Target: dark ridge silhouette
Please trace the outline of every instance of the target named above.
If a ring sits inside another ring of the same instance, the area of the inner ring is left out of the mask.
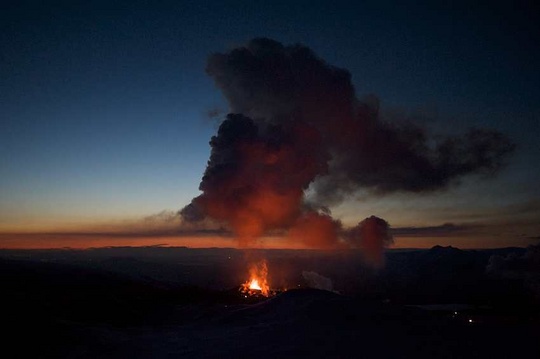
[[[153,248],[111,248],[95,250],[0,251],[0,278],[4,306],[5,350],[19,354],[12,357],[117,357],[162,358],[176,356],[187,358],[260,357],[308,358],[349,357],[409,357],[427,358],[438,357],[482,358],[533,357],[539,354],[540,313],[538,301],[530,287],[535,248],[470,251],[438,246],[428,250],[389,251],[386,256],[386,268],[377,271],[358,260],[362,253],[348,250],[339,252],[279,250],[265,251],[272,283],[278,286],[288,282],[289,289],[270,298],[258,297],[245,298],[238,288],[248,273],[239,250],[226,249]],[[307,270],[332,280],[334,287],[343,294],[308,288],[302,273]],[[237,284],[208,287],[208,276],[217,271],[224,281]],[[525,270],[523,277],[505,276],[506,270]],[[493,256],[501,256],[505,261],[487,271],[488,264],[494,265]],[[26,340],[33,345],[17,345]],[[233,267],[238,273],[231,279]]]

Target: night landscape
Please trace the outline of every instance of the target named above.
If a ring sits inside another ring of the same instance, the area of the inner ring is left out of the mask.
[[[539,358],[540,354],[540,150],[537,137],[540,132],[540,12],[535,2],[398,2],[116,1],[21,1],[1,4],[0,61],[0,270],[2,301],[3,357],[18,358]]]

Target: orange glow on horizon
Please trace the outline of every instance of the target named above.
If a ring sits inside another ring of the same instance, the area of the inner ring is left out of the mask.
[[[67,234],[29,233],[0,233],[0,249],[46,249],[65,248],[80,249],[129,246],[132,247],[160,246],[199,248],[233,248],[242,249],[237,239],[232,237],[218,236],[120,236],[93,234]],[[289,242],[283,237],[262,237],[249,248],[260,249],[309,249],[301,244]]]
[[[223,236],[140,236],[97,234],[29,233],[0,233],[0,249],[43,249],[66,248],[79,249],[130,246],[135,247],[155,246],[160,245],[173,247],[208,248],[234,248],[243,249],[236,238]],[[443,238],[435,237],[395,237],[395,244],[389,249],[424,248],[430,248],[437,245],[446,246],[451,246],[463,249],[475,249],[513,247],[525,247],[533,244],[537,244],[538,240],[525,238],[518,242],[515,238],[496,238],[485,235],[476,237],[447,237]],[[286,237],[272,236],[274,237],[261,237],[248,248],[257,249],[313,249],[299,241],[292,241]]]

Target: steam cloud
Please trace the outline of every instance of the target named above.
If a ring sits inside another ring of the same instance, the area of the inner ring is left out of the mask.
[[[312,271],[302,271],[302,275],[307,284],[308,287],[323,290],[334,292],[332,280],[317,273]]]
[[[432,138],[420,126],[391,123],[380,118],[378,100],[374,97],[361,101],[357,97],[348,71],[329,65],[304,45],[285,46],[271,39],[259,38],[226,53],[213,54],[209,58],[206,70],[229,101],[231,113],[222,121],[217,134],[211,138],[211,155],[200,186],[202,193],[180,212],[185,221],[198,221],[208,217],[227,224],[245,245],[270,230],[287,230],[292,240],[299,240],[315,247],[330,248],[342,246],[363,247],[376,263],[381,261],[381,249],[392,242],[385,220],[372,216],[350,230],[344,230],[340,222],[333,219],[326,208],[362,188],[382,193],[401,191],[422,192],[442,189],[462,176],[475,173],[495,174],[515,147],[502,133],[484,129],[473,129],[460,137]],[[305,196],[309,187],[310,197]]]

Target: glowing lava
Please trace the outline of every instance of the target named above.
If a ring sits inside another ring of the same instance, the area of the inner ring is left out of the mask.
[[[249,280],[242,284],[240,291],[246,295],[253,296],[262,296],[267,297],[271,295],[270,288],[267,279],[268,271],[267,264],[265,260],[251,265],[249,270],[250,276]]]
[[[262,289],[260,285],[259,284],[257,279],[252,279],[249,284],[249,289],[253,290],[257,290],[262,291]]]

